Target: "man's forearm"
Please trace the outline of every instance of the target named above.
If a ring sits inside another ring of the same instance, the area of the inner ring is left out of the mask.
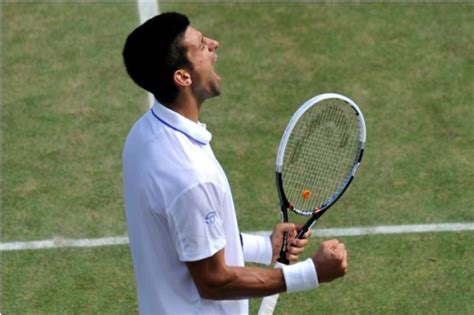
[[[286,287],[282,269],[251,267],[235,267],[226,265],[223,250],[213,256],[203,260],[194,262],[187,262],[188,268],[201,297],[208,299],[241,299],[245,298],[266,296],[285,291]]]
[[[201,296],[206,299],[219,300],[241,299],[266,296],[286,291],[286,288],[283,273],[281,269],[269,269],[254,267],[227,267],[226,272],[215,273],[215,275],[208,278],[206,282],[198,286],[198,290]]]
[[[314,288],[319,285],[318,279],[314,263],[312,259],[307,260],[290,266],[284,266],[283,269],[276,268],[240,267],[226,266],[224,256],[224,249],[213,256],[199,261],[187,263],[188,268],[201,297],[207,299],[219,300],[226,299],[238,299],[267,296],[287,291],[292,292]]]

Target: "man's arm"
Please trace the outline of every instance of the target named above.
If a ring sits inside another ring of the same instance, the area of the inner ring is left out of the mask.
[[[212,256],[202,260],[186,263],[195,284],[201,297],[207,299],[217,300],[228,299],[240,299],[254,297],[261,297],[283,292],[287,291],[285,278],[282,269],[269,269],[253,267],[235,267],[227,266],[225,262],[225,251],[222,249]],[[347,271],[347,253],[343,243],[336,240],[331,240],[322,243],[311,259],[314,265],[309,266],[313,271],[313,277],[317,277],[314,273],[314,268],[316,268],[319,282],[329,282],[344,275]],[[296,264],[288,268],[294,268],[298,265],[306,268],[300,272],[311,272],[308,267],[308,261]],[[314,287],[318,285],[318,280],[315,279]]]
[[[286,291],[285,283],[281,269],[269,269],[253,267],[235,267],[227,266],[225,262],[225,253],[223,248],[213,256],[199,261],[191,262],[186,263],[192,277],[200,295],[202,298],[215,300],[232,299],[240,299],[252,297],[261,297]]]

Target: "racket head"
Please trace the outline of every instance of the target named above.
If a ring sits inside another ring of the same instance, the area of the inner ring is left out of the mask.
[[[364,149],[366,138],[366,130],[364,117],[358,105],[348,97],[335,93],[326,93],[314,97],[305,102],[295,113],[290,120],[281,139],[276,160],[276,179],[281,205],[301,215],[309,216],[318,213],[322,213],[337,201],[350,184],[360,164]]]

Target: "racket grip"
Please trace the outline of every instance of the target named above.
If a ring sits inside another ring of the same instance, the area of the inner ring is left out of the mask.
[[[286,257],[286,250],[280,252],[280,256],[277,261],[279,261],[277,262],[285,265],[289,265],[290,263],[288,259]]]
[[[273,313],[279,297],[279,294],[275,294],[270,296],[264,297],[261,303],[258,313],[258,315],[272,315]],[[281,268],[282,264],[278,262],[276,262],[274,268]]]
[[[286,264],[284,265],[289,265],[289,261],[286,257],[286,253],[288,248],[288,234],[286,231],[283,235],[283,237],[282,248],[281,248],[279,257],[277,261],[277,263]],[[276,264],[275,267],[277,267]]]

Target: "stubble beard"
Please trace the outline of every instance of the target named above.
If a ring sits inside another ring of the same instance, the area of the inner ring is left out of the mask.
[[[199,102],[201,103],[210,98],[219,96],[221,94],[221,90],[218,82],[212,82],[207,90],[206,88],[203,88],[201,84],[197,84],[193,86],[193,93],[196,97]]]

